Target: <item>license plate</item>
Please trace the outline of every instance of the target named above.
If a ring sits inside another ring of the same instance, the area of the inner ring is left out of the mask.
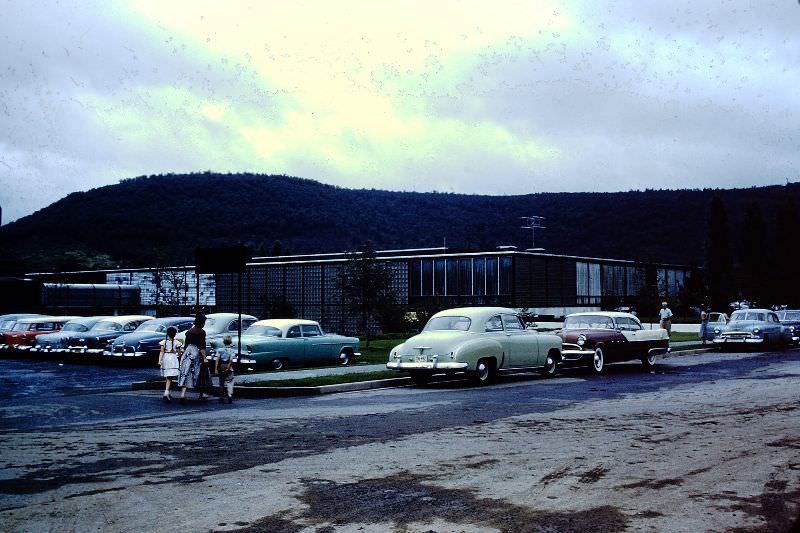
[[[415,355],[414,358],[414,362],[419,363],[423,363],[428,362],[428,360],[426,355]]]

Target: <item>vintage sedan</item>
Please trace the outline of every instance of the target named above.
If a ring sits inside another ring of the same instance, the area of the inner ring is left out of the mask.
[[[3,333],[3,345],[6,350],[21,351],[28,351],[32,349],[35,344],[35,339],[37,335],[60,331],[64,324],[78,317],[72,316],[61,317],[55,316],[44,316],[46,317],[24,318],[18,320],[11,331]]]
[[[125,315],[109,317],[96,323],[94,326],[83,335],[69,341],[69,349],[70,353],[79,354],[87,354],[98,355],[103,353],[109,343],[118,337],[126,333],[132,332],[144,322],[154,318],[146,315]]]
[[[796,345],[800,345],[800,310],[793,310],[785,309],[776,312],[777,315],[783,326],[788,328],[793,342]]]
[[[18,313],[16,314],[8,314],[0,315],[0,334],[7,332],[12,330],[14,326],[19,319],[39,317],[48,316],[48,315],[37,314],[31,313]]]
[[[563,328],[557,333],[564,343],[562,364],[566,366],[586,366],[595,373],[602,373],[606,364],[632,360],[640,360],[646,369],[653,368],[658,355],[666,353],[669,347],[669,337],[667,331],[659,328],[645,329],[637,317],[629,313],[615,312],[587,312],[570,314],[565,319]]]
[[[492,382],[499,372],[537,370],[547,376],[553,375],[561,358],[562,341],[559,337],[549,334],[541,334],[526,327],[518,312],[510,308],[494,307],[468,307],[444,310],[433,315],[426,324],[422,332],[392,349],[387,364],[388,369],[409,372],[417,385],[427,383],[434,374],[452,374],[466,372],[475,383],[482,385]]]
[[[309,320],[295,319],[268,319],[255,322],[243,334],[241,338],[242,354],[239,362],[257,366],[267,366],[275,370],[279,370],[287,366],[303,366],[325,364],[349,365],[359,354],[359,339],[323,332],[318,322]],[[223,345],[223,337],[216,337],[211,343],[211,358]],[[238,351],[237,338],[232,335],[232,350]]]
[[[218,337],[221,339],[224,335],[229,335],[234,338],[238,337],[238,327],[239,313],[234,313],[223,312],[219,313],[211,313],[206,316],[206,322],[203,328],[206,333],[207,347],[211,347],[210,343]],[[257,321],[257,317],[247,314],[242,314],[242,331],[246,331],[253,323]],[[175,337],[184,344],[186,331],[182,331]]]
[[[144,322],[137,327],[135,331],[121,335],[109,343],[102,354],[107,357],[125,358],[128,362],[134,360],[150,363],[157,362],[160,349],[160,342],[166,338],[166,332],[169,327],[175,327],[178,332],[185,332],[193,325],[193,317],[183,316],[185,317],[174,317],[158,318]]]
[[[700,340],[712,341],[714,337],[714,330],[718,327],[726,325],[728,321],[728,318],[726,314],[721,312],[708,312],[708,322],[707,327],[705,333],[705,340],[701,335]]]
[[[783,325],[774,311],[767,309],[740,309],[733,312],[727,325],[714,327],[714,343],[724,348],[735,347],[753,346],[774,347],[782,349],[792,344],[792,334],[789,327]]]
[[[50,353],[61,353],[69,351],[69,344],[71,340],[84,336],[87,331],[100,321],[112,317],[104,316],[94,316],[77,318],[67,322],[59,332],[39,335],[36,336],[33,351],[43,354]]]

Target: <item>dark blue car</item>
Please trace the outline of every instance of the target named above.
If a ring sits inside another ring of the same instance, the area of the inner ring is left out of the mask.
[[[794,345],[800,345],[800,310],[781,310],[776,312],[783,326],[789,328]]]
[[[157,361],[160,349],[160,342],[166,338],[167,327],[173,326],[180,332],[190,329],[193,323],[193,317],[179,317],[157,318],[143,323],[133,332],[121,335],[109,343],[103,355],[107,357],[123,358],[133,361],[153,362]]]
[[[102,320],[110,318],[106,316],[95,316],[91,317],[82,317],[68,321],[60,331],[53,333],[37,335],[35,344],[32,351],[40,353],[60,353],[69,351],[70,341],[75,340],[83,336],[96,324]]]

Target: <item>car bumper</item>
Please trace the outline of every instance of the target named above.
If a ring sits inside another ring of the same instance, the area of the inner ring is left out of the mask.
[[[765,340],[762,338],[737,338],[733,339],[721,338],[714,338],[713,341],[716,344],[762,344]]]
[[[73,346],[66,350],[70,353],[79,354],[97,354],[95,355],[103,354],[104,350],[103,348],[90,348],[86,346]]]
[[[397,361],[387,362],[387,369],[394,370],[433,370],[456,371],[461,371],[466,370],[469,366],[469,364],[465,362],[447,362],[429,361],[425,362]]]
[[[125,357],[129,358],[134,357],[144,357],[149,353],[146,351],[115,351],[103,350],[101,355],[108,357],[117,357],[121,358]]]

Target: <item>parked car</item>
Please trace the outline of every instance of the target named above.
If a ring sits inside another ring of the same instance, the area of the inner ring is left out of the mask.
[[[740,309],[733,312],[727,325],[715,327],[713,342],[723,347],[757,345],[768,347],[783,348],[793,343],[791,329],[783,325],[775,312],[768,309]]]
[[[668,352],[669,338],[667,331],[659,328],[645,330],[637,317],[629,313],[613,312],[588,312],[570,314],[565,319],[563,328],[557,333],[563,341],[562,362],[565,366],[586,366],[596,373],[602,373],[606,365],[610,363],[634,360],[640,360],[646,369],[653,367],[658,355]]]
[[[126,315],[120,316],[109,317],[98,322],[82,336],[69,340],[69,352],[79,354],[93,354],[97,355],[102,354],[108,344],[121,335],[134,331],[142,323],[153,319],[153,317],[145,315]]]
[[[135,359],[151,362],[157,362],[160,349],[160,342],[166,338],[166,332],[168,327],[175,327],[179,333],[189,329],[193,323],[193,317],[172,317],[158,318],[141,323],[133,332],[123,334],[117,337],[108,344],[103,352],[104,357],[119,357]]]
[[[111,317],[103,316],[94,316],[92,317],[82,317],[71,320],[65,324],[61,330],[55,333],[41,334],[36,336],[33,351],[40,353],[60,353],[69,351],[69,341],[84,336],[87,331],[100,321]]]
[[[12,330],[14,326],[19,319],[39,317],[48,316],[48,315],[37,314],[27,313],[20,313],[18,314],[10,314],[0,315],[0,334],[7,332]]]
[[[18,320],[11,331],[3,332],[3,344],[6,350],[28,351],[34,346],[36,336],[40,334],[51,333],[59,331],[66,322],[79,317],[70,316],[66,317],[48,316],[44,317],[24,318]]]
[[[409,371],[416,384],[426,384],[434,373],[450,374],[465,372],[477,383],[482,385],[492,382],[500,371],[519,371],[535,369],[547,376],[555,374],[561,355],[562,343],[559,337],[527,329],[518,312],[512,309],[499,307],[467,307],[440,311],[430,318],[421,333],[409,339],[391,350],[387,367],[392,370]]]
[[[349,365],[359,354],[359,338],[324,333],[317,321],[297,319],[269,319],[255,322],[244,332],[241,339],[242,351],[241,363],[262,366],[268,366],[275,370],[279,370],[287,366],[302,366],[322,364],[332,364]],[[211,357],[215,357],[215,352],[222,347],[222,336],[217,336],[211,343]],[[232,335],[232,349],[238,350],[237,338]]]
[[[800,310],[782,309],[784,310],[777,311],[776,313],[783,326],[789,328],[789,332],[792,338],[792,342],[796,345],[800,345]]]
[[[717,327],[726,325],[728,320],[726,313],[716,312],[708,312],[708,323],[705,334],[705,340],[709,341],[713,340],[715,334],[714,332]]]
[[[221,339],[224,335],[229,335],[233,338],[238,338],[238,313],[212,313],[207,315],[205,324],[203,329],[206,333],[207,348],[210,348],[210,343],[218,337]],[[257,321],[257,317],[247,314],[242,314],[242,331],[246,331],[253,323]],[[175,337],[183,343],[185,343],[185,331],[177,333],[179,334]]]

